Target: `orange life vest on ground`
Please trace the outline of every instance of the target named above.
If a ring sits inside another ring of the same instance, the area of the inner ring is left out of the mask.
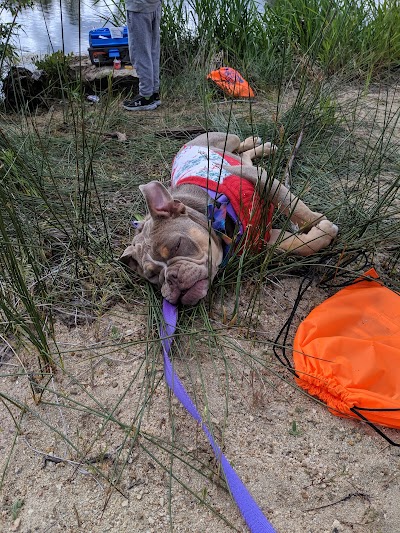
[[[254,98],[255,95],[253,90],[245,79],[241,75],[238,71],[230,67],[223,67],[212,71],[207,75],[207,79],[212,80],[223,92],[232,97],[239,98]]]

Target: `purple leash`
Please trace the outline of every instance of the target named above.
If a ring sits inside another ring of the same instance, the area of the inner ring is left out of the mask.
[[[160,334],[163,348],[164,370],[165,377],[167,384],[181,403],[191,415],[201,426],[207,438],[213,449],[216,458],[220,461],[228,487],[247,525],[252,533],[275,533],[274,529],[262,512],[244,485],[241,480],[224,455],[205,424],[185,388],[174,371],[169,355],[177,323],[178,315],[177,306],[170,303],[164,299],[163,302],[163,315],[165,324],[165,328],[160,328]]]

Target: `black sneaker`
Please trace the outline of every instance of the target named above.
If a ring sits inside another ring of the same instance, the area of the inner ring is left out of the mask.
[[[154,94],[153,92],[153,100],[155,103],[157,107],[161,105],[161,101],[159,92],[155,92]]]
[[[132,111],[136,111],[153,110],[157,108],[157,105],[154,99],[153,95],[147,98],[143,96],[139,95],[131,100],[125,100],[123,103],[123,107],[127,110]]]

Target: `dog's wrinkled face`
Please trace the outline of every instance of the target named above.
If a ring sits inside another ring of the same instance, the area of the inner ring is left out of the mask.
[[[206,220],[202,221],[200,214],[172,197],[165,187],[159,181],[140,186],[149,208],[149,214],[139,226],[132,243],[123,253],[121,260],[140,275],[161,288],[162,295],[170,302],[175,304],[179,301],[187,305],[194,305],[207,294],[208,288],[216,274],[218,267],[222,260],[222,247],[217,237],[207,228]]]

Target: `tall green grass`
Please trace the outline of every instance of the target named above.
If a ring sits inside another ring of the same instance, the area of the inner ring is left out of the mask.
[[[264,8],[252,0],[236,0],[230,3],[223,0],[191,0],[187,3],[182,0],[172,0],[165,5],[162,26],[162,53],[165,64],[178,66],[179,60],[184,60],[183,67],[187,67],[189,58],[198,60],[201,56],[209,57],[216,52],[224,51],[226,63],[249,71],[257,82],[275,84],[283,67],[286,76],[291,76],[300,63],[312,64],[321,69],[326,76],[343,71],[355,77],[375,76],[398,69],[400,65],[400,39],[398,30],[400,7],[399,0],[386,0],[381,3],[370,0],[357,1],[349,0],[295,1],[277,0],[271,4],[266,3]]]

